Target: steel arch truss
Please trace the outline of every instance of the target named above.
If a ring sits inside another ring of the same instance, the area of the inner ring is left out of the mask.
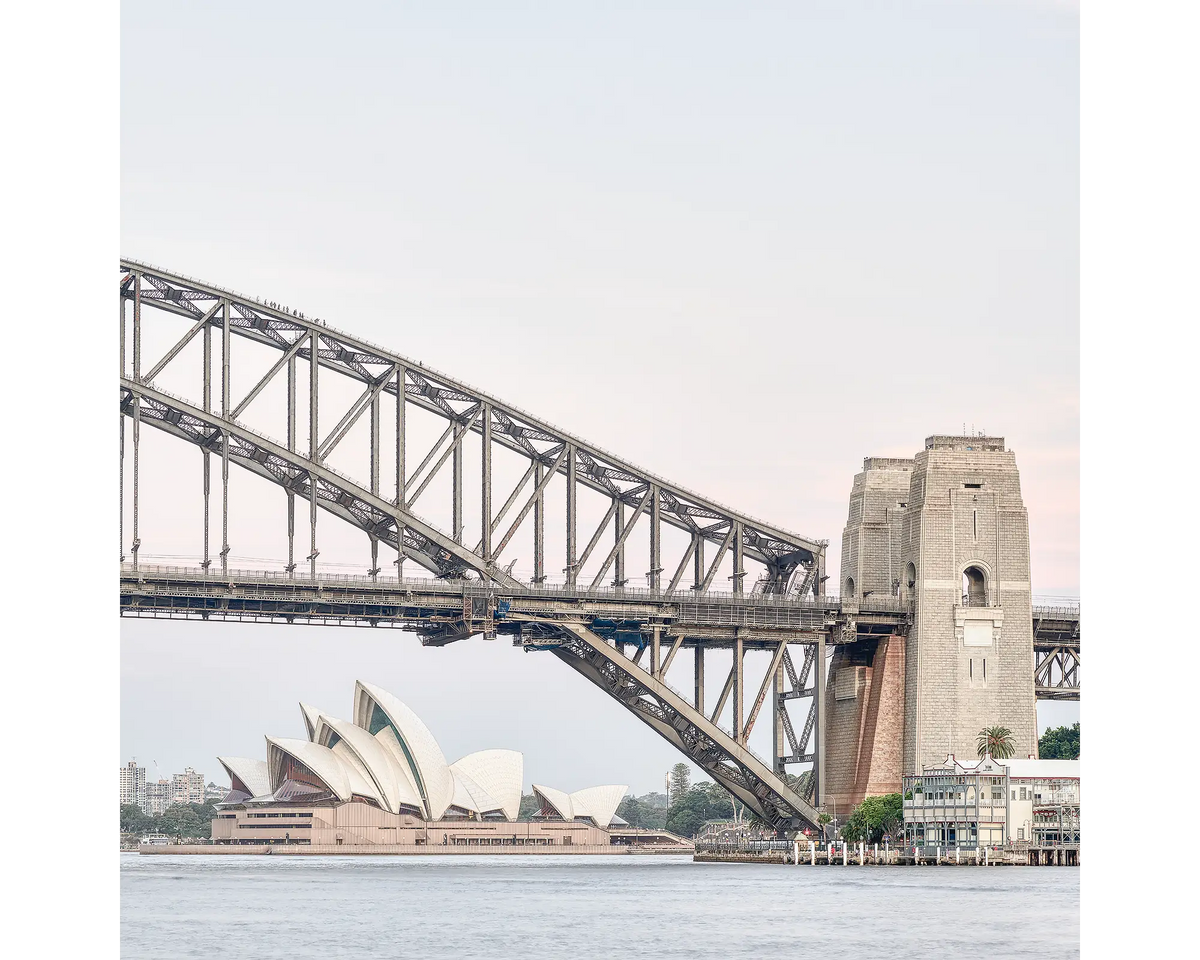
[[[1078,700],[1080,695],[1080,650],[1077,642],[1073,645],[1035,646],[1035,696],[1041,700]]]
[[[208,519],[209,457],[220,457],[222,472],[222,569],[228,568],[228,465],[231,460],[275,482],[287,493],[289,513],[289,571],[294,569],[294,496],[310,499],[310,573],[315,576],[317,559],[316,504],[365,531],[371,548],[371,576],[379,574],[378,544],[396,549],[398,569],[408,556],[437,576],[475,576],[504,583],[503,556],[521,524],[533,513],[533,583],[545,581],[545,494],[552,477],[565,478],[564,576],[568,587],[625,586],[625,547],[639,518],[648,541],[648,588],[671,592],[683,585],[707,593],[726,557],[732,565],[732,592],[743,592],[748,560],[761,565],[754,592],[803,597],[823,595],[825,542],[800,537],[734,511],[652,475],[545,422],[440,373],[290,310],[130,260],[121,260],[121,465],[124,497],[125,417],[133,421],[133,537],[126,543],[122,505],[121,555],[137,562],[140,539],[137,472],[140,426],[142,419],[197,444],[202,449],[206,514],[202,566],[210,564]],[[268,450],[242,422],[249,407],[276,378],[287,378],[288,440]],[[154,381],[198,338],[203,345],[203,395],[190,401],[168,397]],[[326,459],[364,416],[370,424],[370,478],[331,478]],[[231,396],[232,336],[274,349],[277,358],[244,397]],[[469,435],[481,443],[481,520],[477,539],[464,540],[464,443]],[[452,477],[451,529],[443,535],[417,519],[413,507],[447,464]],[[141,343],[146,306],[157,316],[173,315],[189,322],[172,345],[154,364],[143,364]],[[405,413],[410,407],[435,415],[446,429],[415,470],[409,470]],[[387,498],[381,494],[380,449],[384,434],[379,400],[393,397],[396,472]],[[521,456],[528,469],[502,503],[492,485],[492,453],[504,450]],[[583,541],[578,524],[578,493],[585,488],[600,494],[609,504],[601,524]],[[349,408],[321,398],[320,385],[331,372],[358,385],[362,392]],[[663,556],[662,526],[686,532],[686,545],[676,556]],[[298,411],[307,425],[306,452],[299,452]],[[297,382],[297,361],[308,371],[306,391]],[[219,359],[219,399],[213,403],[214,365]],[[125,304],[132,304],[132,338]],[[589,559],[594,569],[580,580]],[[336,424],[322,433],[319,424]],[[610,547],[601,547],[608,530]]]
[[[620,703],[688,757],[775,830],[784,834],[818,826],[818,810],[787,781],[786,777],[753,754],[746,745],[759,710],[787,651],[786,641],[776,645],[769,670],[762,681],[757,698],[743,721],[740,691],[743,685],[741,647],[736,644],[733,668],[711,718],[703,708],[702,671],[694,703],[667,685],[665,674],[683,640],[682,636],[669,638],[667,647],[656,634],[651,644],[636,644],[636,655],[626,656],[624,641],[609,640],[580,625],[536,624],[525,641],[527,647],[549,650]],[[733,734],[726,731],[715,722],[734,689]],[[647,649],[651,652],[649,665],[643,663]],[[696,647],[698,656],[702,656],[703,647]]]

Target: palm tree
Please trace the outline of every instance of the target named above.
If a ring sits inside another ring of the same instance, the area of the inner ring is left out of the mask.
[[[977,753],[981,758],[989,754],[995,759],[1007,759],[1013,756],[1016,748],[1014,735],[1008,728],[1001,726],[993,726],[982,729],[977,738]]]

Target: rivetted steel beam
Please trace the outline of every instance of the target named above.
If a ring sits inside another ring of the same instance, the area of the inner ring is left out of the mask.
[[[437,455],[443,443],[454,434],[456,421],[451,421],[438,439],[432,446],[424,458],[413,473],[406,478],[405,485],[410,486],[415,483],[425,469]],[[411,504],[411,500],[405,501]]]
[[[458,422],[451,424],[446,435],[453,434],[452,441],[409,499],[408,504],[410,508],[414,505],[451,456],[455,458],[453,470],[455,480],[452,493],[455,535],[456,541],[461,541],[462,481],[462,474],[460,454],[462,441],[468,430],[480,417],[481,409],[476,407],[468,424],[465,428]]]
[[[609,508],[595,530],[587,545],[577,561],[576,569],[581,570],[586,564],[608,525],[616,514],[620,501],[615,498],[611,503]]]
[[[660,489],[658,485],[652,483],[650,487],[651,494],[650,509],[650,532],[649,559],[650,569],[648,573],[649,588],[654,591],[661,589],[661,574],[662,570],[661,555],[661,504]]]
[[[210,553],[210,454],[207,447],[201,447],[204,525],[203,538],[203,555],[202,566],[206,571],[211,564]],[[203,409],[205,413],[211,412],[212,390],[212,324],[205,324],[203,340]]]
[[[737,671],[737,662],[735,658],[715,707],[709,720],[715,724],[720,716],[723,710],[735,683]]]
[[[744,556],[743,527],[741,521],[734,521],[732,545],[733,549],[733,573],[732,577],[734,594],[743,592],[743,579],[745,575]]]
[[[760,710],[765,700],[768,689],[778,678],[780,664],[783,655],[786,650],[786,642],[780,642],[772,659],[770,667],[763,680],[752,707],[749,715],[746,720],[745,727],[741,738],[743,743],[747,743]]]
[[[320,458],[325,459],[368,409],[377,409],[378,398],[399,365],[395,365],[376,383],[369,386],[351,407],[331,433],[320,446]]]
[[[572,586],[576,583],[577,569],[576,549],[577,542],[577,457],[574,445],[567,442],[568,457],[566,467],[566,528],[565,575],[568,586]]]
[[[482,409],[482,424],[483,428],[481,450],[481,542],[477,551],[487,563],[493,560],[491,545],[492,519],[492,414],[490,404],[484,403]]]
[[[698,536],[694,535],[680,561],[667,589],[667,593],[673,593],[676,589],[680,581],[689,562],[692,558],[697,548]]]
[[[545,488],[556,473],[568,454],[569,448],[564,445],[550,469],[538,482],[532,495],[526,503],[496,548],[496,555],[501,554],[508,543],[535,504],[540,504],[540,500]]]
[[[174,359],[209,322],[221,307],[221,303],[217,301],[193,326],[151,369],[144,378],[148,382],[152,382],[157,375]]]
[[[540,458],[535,460],[534,487],[535,485],[534,501],[533,546],[534,562],[533,583],[540,585],[545,581],[545,546],[544,537],[545,521],[543,492],[545,484],[545,468]]]
[[[222,398],[221,412],[223,421],[231,416],[230,401],[230,343],[230,301],[223,297],[222,306],[222,378],[221,382]],[[221,563],[223,572],[228,570],[228,556],[230,552],[228,521],[229,438],[226,430],[221,431],[222,472],[222,540]]]
[[[139,457],[141,412],[139,400],[135,396],[133,406],[132,441],[133,449],[132,534],[131,552],[133,565],[137,568],[140,544],[139,527],[139,482],[140,478]],[[136,273],[134,277],[133,355],[133,380],[141,382],[141,295],[142,279],[140,273]]]
[[[402,509],[406,502],[406,394],[405,390],[406,374],[405,368],[402,364],[397,366],[395,376],[396,414],[395,461],[395,496],[394,505]],[[403,579],[403,564],[405,557],[404,534],[403,526],[397,528],[397,579]]]
[[[303,353],[308,337],[301,337],[282,354],[271,368],[259,379],[255,385],[247,394],[233,409],[231,416],[236,419],[244,412],[249,405],[273,379],[278,372],[286,366],[294,370],[293,362],[295,358]]]
[[[613,546],[592,583],[589,589],[595,589],[603,579],[625,542],[640,516],[645,509],[652,496],[653,488],[648,488],[638,505],[616,544]]]
[[[531,478],[535,475],[539,465],[539,461],[533,461],[529,466],[510,494],[501,508],[495,515],[488,526],[488,533],[486,539],[490,551],[491,536],[498,529],[499,525]],[[487,458],[488,467],[485,471],[489,481],[488,485],[489,491],[487,498],[489,505],[491,501],[490,490],[491,486],[490,481],[490,453]],[[485,538],[481,537],[475,552],[485,556],[484,550]]]
[[[614,572],[613,587],[623,588],[627,582],[625,571],[624,532],[626,528],[625,513],[625,505],[623,500],[616,498],[616,504],[617,508],[614,521],[614,542],[616,553],[614,560]]]
[[[287,445],[289,452],[295,453],[297,438],[297,387],[295,354],[287,359]],[[287,571],[289,576],[293,576],[296,567],[294,553],[295,521],[295,493],[289,487],[286,492],[287,500],[288,555]]]
[[[669,650],[666,658],[656,675],[660,679],[664,679],[671,666],[674,659],[683,642],[684,634],[680,631],[675,637]]]
[[[734,526],[731,522],[729,529],[718,550],[718,551],[698,588],[699,592],[707,591],[724,556],[728,550],[734,536]]]
[[[744,640],[740,632],[735,640],[733,671],[735,676],[734,687],[733,720],[733,731],[734,739],[740,742],[744,742],[743,730],[744,710]]]

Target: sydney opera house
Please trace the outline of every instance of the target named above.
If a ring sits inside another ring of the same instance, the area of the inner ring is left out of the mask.
[[[245,844],[284,843],[338,846],[371,845],[608,845],[613,842],[612,828],[624,826],[615,813],[627,787],[600,786],[569,793],[534,784],[540,808],[530,822],[518,822],[523,780],[523,758],[519,752],[501,749],[481,750],[448,764],[433,735],[412,710],[384,689],[359,681],[354,690],[353,723],[333,717],[300,703],[307,738],[301,739],[266,737],[266,760],[219,757],[232,783],[212,823],[212,838],[219,843]]]

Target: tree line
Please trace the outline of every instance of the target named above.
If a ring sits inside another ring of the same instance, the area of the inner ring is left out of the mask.
[[[120,829],[122,833],[142,835],[151,834],[162,834],[173,837],[196,838],[207,838],[211,833],[210,823],[216,811],[212,801],[201,804],[175,804],[167,808],[162,814],[150,815],[135,804],[122,804],[120,808]]]

